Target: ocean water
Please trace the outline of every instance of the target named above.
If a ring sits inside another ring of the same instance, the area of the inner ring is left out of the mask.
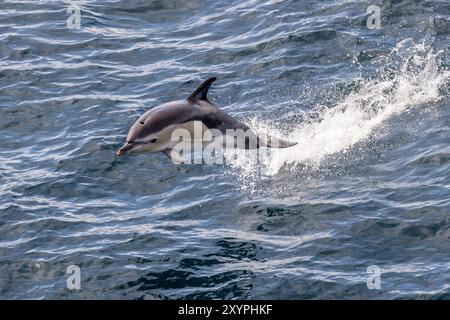
[[[80,29],[67,22],[75,10],[67,1],[0,1],[0,299],[260,299],[450,299],[450,2],[446,0],[401,1],[187,0],[131,0],[79,1]],[[187,97],[203,80],[212,75],[219,78],[208,93],[214,104],[258,130],[298,142],[297,146],[282,150],[265,150],[255,163],[247,152],[227,156],[226,164],[204,165],[175,165],[162,154],[115,155],[134,120],[147,110],[162,103]],[[73,264],[81,270],[81,289],[67,288],[67,268]],[[373,4],[380,8],[379,28],[369,29],[372,13],[366,11]],[[366,284],[371,284],[376,275],[379,289]]]

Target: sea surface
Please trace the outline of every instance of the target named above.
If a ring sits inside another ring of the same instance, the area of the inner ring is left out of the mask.
[[[24,1],[0,0],[0,299],[435,299],[450,299],[450,2],[446,0],[401,1],[187,0]],[[163,154],[134,154],[115,156],[133,122],[144,112],[164,102],[187,98],[204,79],[215,75],[218,79],[208,94],[213,103],[256,129],[299,144],[284,150],[262,150],[254,162],[249,150],[227,156],[224,164],[174,164]],[[72,279],[79,267],[81,289]]]

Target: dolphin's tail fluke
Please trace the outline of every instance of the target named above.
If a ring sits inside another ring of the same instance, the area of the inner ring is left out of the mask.
[[[224,140],[224,148],[233,148],[251,150],[262,148],[286,148],[294,146],[298,144],[297,142],[291,142],[275,137],[267,135],[258,134],[252,130],[249,130],[245,132],[241,130],[242,135],[238,134],[227,136],[229,139]]]
[[[259,139],[259,147],[276,148],[286,148],[294,146],[298,144],[298,142],[292,142],[286,141],[277,137],[267,136],[266,139]]]

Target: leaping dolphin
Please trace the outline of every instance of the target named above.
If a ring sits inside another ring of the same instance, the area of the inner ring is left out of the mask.
[[[254,138],[253,144],[248,141],[241,145],[243,149],[253,149],[262,147],[279,148],[285,148],[293,146],[298,142],[289,142],[270,136],[265,139],[261,138],[245,124],[237,120],[210,102],[207,97],[208,90],[217,77],[212,77],[203,82],[187,99],[169,102],[158,106],[148,111],[144,114],[133,124],[128,133],[126,143],[116,153],[120,156],[130,152],[162,152],[171,158],[171,153],[172,149],[177,142],[172,140],[172,133],[177,129],[185,129],[192,133],[195,122],[201,122],[203,130],[214,129],[219,130],[223,135],[227,135],[229,129],[234,130],[242,130],[246,132],[250,132],[250,139]]]

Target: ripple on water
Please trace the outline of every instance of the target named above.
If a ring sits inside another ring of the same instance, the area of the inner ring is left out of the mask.
[[[383,30],[366,29],[366,3],[343,1],[177,1],[88,1],[82,7],[81,30],[66,29],[67,5],[60,1],[3,2],[0,14],[0,134],[3,138],[0,148],[0,298],[23,298],[69,299],[80,298],[165,299],[169,298],[212,299],[434,298],[449,299],[448,249],[450,196],[449,179],[448,42],[442,1],[417,2],[412,6],[391,2],[383,10]],[[163,155],[139,155],[116,158],[115,153],[135,119],[146,110],[166,101],[187,97],[202,80],[212,75],[219,76],[209,97],[223,109],[261,131],[300,142],[290,150],[272,150],[261,162],[249,163],[240,155],[227,165],[175,166]],[[74,263],[82,268],[82,291],[74,292],[66,289],[66,267]],[[382,271],[382,290],[366,289],[367,266],[378,265]]]

